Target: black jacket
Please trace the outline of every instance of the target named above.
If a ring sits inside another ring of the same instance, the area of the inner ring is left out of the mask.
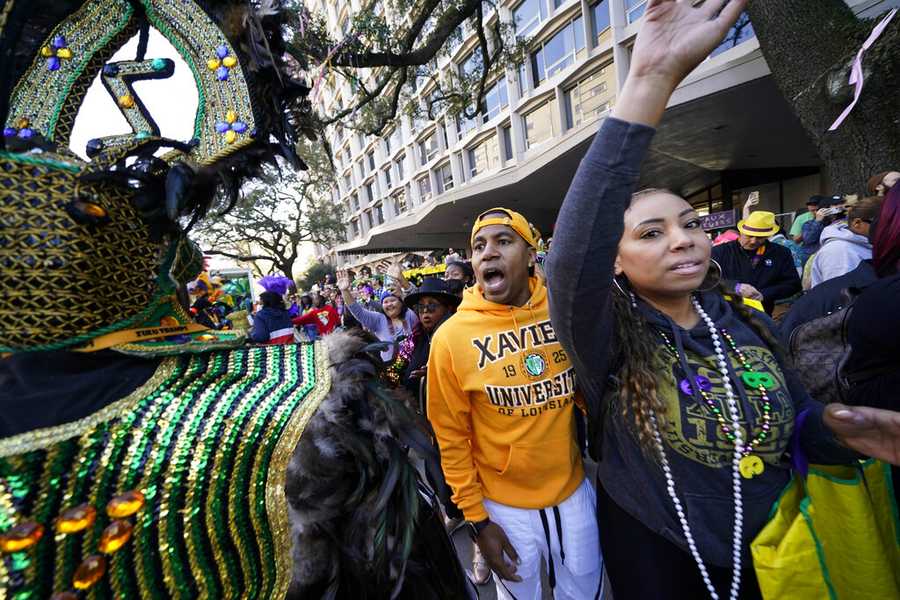
[[[753,286],[764,296],[763,304],[767,313],[771,314],[776,301],[788,298],[801,291],[801,281],[794,264],[791,252],[785,247],[769,242],[765,244],[765,252],[754,268],[751,261],[751,255],[741,247],[738,240],[713,247],[712,256],[721,266],[726,286],[732,289],[736,283],[745,283]]]

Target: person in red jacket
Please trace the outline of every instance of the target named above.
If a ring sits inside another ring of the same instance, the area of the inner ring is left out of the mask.
[[[323,295],[317,294],[314,299],[315,304],[315,308],[300,316],[293,318],[292,322],[294,326],[315,325],[320,336],[331,333],[337,326],[340,322],[340,317],[336,309],[328,303]]]

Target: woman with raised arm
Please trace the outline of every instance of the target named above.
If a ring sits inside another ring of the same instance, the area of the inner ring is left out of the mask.
[[[791,477],[786,452],[800,414],[798,442],[809,459],[819,463],[846,463],[859,456],[837,441],[877,456],[897,460],[896,427],[887,413],[821,405],[811,399],[782,360],[769,318],[717,289],[718,267],[710,261],[710,244],[691,205],[671,191],[651,189],[635,193],[641,166],[672,91],[719,43],[746,5],[747,0],[708,0],[698,7],[688,0],[650,0],[633,52],[631,70],[610,118],[605,120],[577,172],[558,217],[548,271],[553,329],[574,360],[589,407],[591,452],[598,461],[598,519],[604,558],[616,599],[758,598],[760,594],[748,546],[767,521],[770,509]]]

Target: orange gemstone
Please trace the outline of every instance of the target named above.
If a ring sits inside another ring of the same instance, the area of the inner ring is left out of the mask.
[[[65,592],[58,592],[54,594],[50,597],[50,600],[78,600],[78,596],[72,592],[67,591]]]
[[[115,520],[103,530],[99,544],[99,551],[105,554],[111,554],[117,551],[128,542],[132,535],[133,527],[130,522],[121,520]]]
[[[7,553],[22,551],[36,544],[42,537],[44,533],[44,527],[35,521],[27,521],[18,524],[7,531],[0,536],[0,551]]]
[[[133,97],[129,95],[124,95],[118,98],[118,103],[121,108],[129,109],[135,107],[135,102]]]
[[[61,514],[57,522],[56,527],[57,532],[67,534],[76,533],[81,531],[94,524],[96,517],[96,509],[88,504],[83,504],[72,508],[68,509]]]
[[[17,129],[24,129],[29,127],[30,126],[30,122],[28,118],[22,117],[17,120],[16,125]]]
[[[103,576],[106,570],[106,559],[98,555],[90,555],[77,568],[74,575],[73,582],[74,587],[79,590],[84,590],[88,589],[97,583]]]
[[[168,315],[160,318],[160,325],[164,327],[176,327],[180,325],[179,321],[173,316]]]
[[[105,209],[96,204],[89,202],[82,202],[80,208],[84,213],[94,217],[101,218],[106,217],[107,213]]]
[[[143,507],[145,501],[145,497],[140,491],[132,490],[119,495],[115,497],[107,504],[106,511],[109,516],[115,519],[128,517],[134,514]]]
[[[208,342],[212,341],[216,341],[219,339],[218,336],[210,334],[200,334],[202,335],[198,335],[196,339],[199,341]]]

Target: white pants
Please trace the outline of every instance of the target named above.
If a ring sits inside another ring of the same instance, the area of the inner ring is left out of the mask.
[[[573,494],[557,506],[540,509],[526,509],[507,506],[485,499],[484,504],[491,520],[501,526],[520,559],[516,574],[522,578],[521,582],[502,580],[494,573],[498,597],[507,600],[542,600],[540,558],[546,562],[553,596],[556,600],[594,600],[601,597],[602,573],[602,562],[596,516],[596,493],[586,478]]]

